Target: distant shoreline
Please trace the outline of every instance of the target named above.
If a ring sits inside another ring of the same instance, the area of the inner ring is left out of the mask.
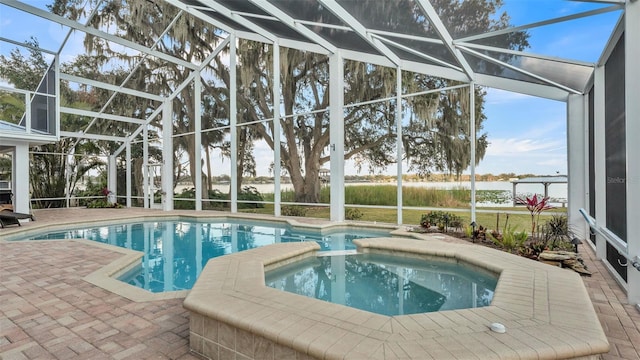
[[[421,187],[444,190],[470,189],[470,181],[442,182],[402,182],[403,187]],[[513,187],[511,182],[507,181],[475,181],[476,190],[497,190],[512,193]],[[555,204],[567,203],[568,188],[566,184],[551,184],[548,188],[549,196]],[[536,184],[520,183],[517,188],[518,192],[517,196],[528,196],[534,194],[543,194],[545,187],[541,184]],[[273,183],[243,183],[241,187],[248,186],[256,188],[261,194],[274,193],[275,187]],[[345,182],[345,186],[397,186],[397,182]],[[229,191],[229,183],[218,183],[213,185],[213,189],[215,189],[225,193]],[[175,193],[180,193],[184,189],[188,189],[194,186],[190,184],[182,184],[175,187]],[[281,183],[280,186],[281,191],[292,191],[294,186],[290,183]]]

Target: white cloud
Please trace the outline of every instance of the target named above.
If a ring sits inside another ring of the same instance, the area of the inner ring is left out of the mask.
[[[488,147],[487,148],[486,155],[497,156],[529,156],[536,152],[549,152],[550,150],[554,150],[562,149],[564,145],[563,141],[557,140],[547,141],[524,138],[509,138],[507,139],[491,139]]]

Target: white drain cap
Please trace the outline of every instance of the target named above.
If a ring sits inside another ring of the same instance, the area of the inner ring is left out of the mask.
[[[506,329],[504,325],[500,323],[492,323],[490,326],[491,331],[498,333],[505,333],[506,331]]]

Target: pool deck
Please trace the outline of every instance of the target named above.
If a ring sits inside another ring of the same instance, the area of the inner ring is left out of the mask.
[[[84,280],[89,275],[126,255],[108,247],[74,241],[6,242],[0,241],[0,359],[199,359],[189,352],[189,315],[182,306],[183,298],[137,302],[113,293]],[[640,312],[626,302],[626,295],[600,262],[595,261],[593,251],[587,246],[581,245],[580,251],[594,276],[582,278],[610,345],[609,353],[602,355],[602,359],[617,359],[640,360]],[[0,228],[0,239],[14,232],[42,227],[54,227],[81,221],[105,221],[165,213],[158,211],[134,209],[66,209],[34,211],[37,221],[18,227]],[[194,212],[182,211],[174,214],[190,215]],[[309,223],[320,224],[324,221],[304,220]],[[451,242],[462,242],[457,239],[445,239]]]

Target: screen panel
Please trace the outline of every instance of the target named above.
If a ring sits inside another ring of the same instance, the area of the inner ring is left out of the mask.
[[[626,191],[626,147],[625,124],[625,62],[624,35],[619,40],[605,66],[605,149],[606,197],[606,227],[623,240],[627,242]],[[626,280],[627,270],[622,266],[627,260],[608,244],[607,249],[607,260],[616,270],[622,278]]]

